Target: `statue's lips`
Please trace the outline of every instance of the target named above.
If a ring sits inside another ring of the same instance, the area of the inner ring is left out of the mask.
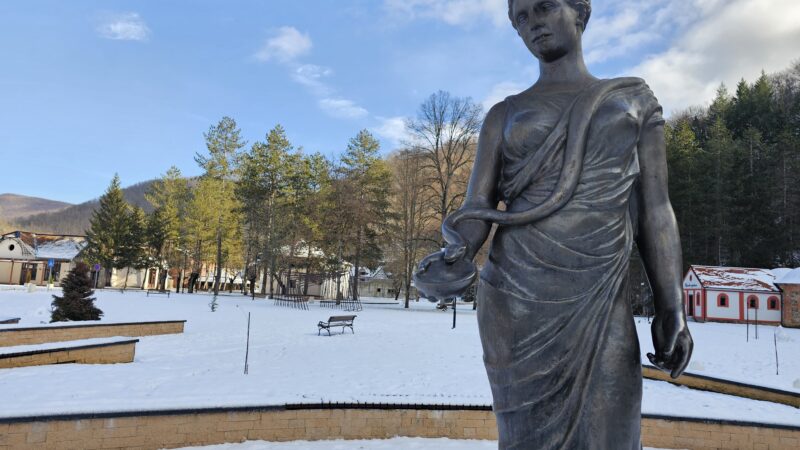
[[[540,41],[548,38],[552,36],[553,35],[549,33],[545,33],[537,36],[532,40],[532,43],[536,43]]]

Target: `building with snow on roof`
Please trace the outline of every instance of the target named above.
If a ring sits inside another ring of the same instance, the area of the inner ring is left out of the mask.
[[[77,258],[86,245],[86,240],[84,236],[41,234],[23,231],[15,231],[0,235],[0,284],[22,285],[33,282],[38,285],[45,285],[51,280],[57,285],[64,278],[74,265]]]
[[[751,268],[722,267],[691,265],[683,281],[686,313],[688,317],[700,322],[710,321],[719,322],[781,324],[783,307],[782,302],[783,296],[781,290],[776,284],[776,277],[772,270]]]

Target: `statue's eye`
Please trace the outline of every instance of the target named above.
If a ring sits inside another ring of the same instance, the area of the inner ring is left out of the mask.
[[[545,11],[553,8],[556,5],[552,2],[550,1],[546,1],[541,3],[540,2],[539,7],[540,9]]]
[[[517,14],[516,20],[518,25],[523,25],[527,23],[528,21],[528,14],[524,12]]]

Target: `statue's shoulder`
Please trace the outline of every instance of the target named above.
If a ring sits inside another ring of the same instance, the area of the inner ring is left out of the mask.
[[[607,83],[616,85],[621,87],[620,91],[623,97],[629,100],[631,103],[639,105],[641,109],[646,112],[660,107],[660,104],[653,91],[643,78],[636,77],[620,77],[603,80],[602,83]]]
[[[509,100],[509,96],[493,105],[489,110],[486,115],[484,121],[485,124],[502,124],[505,120],[509,107],[510,102]]]
[[[605,81],[614,82],[625,87],[622,91],[624,92],[623,97],[625,102],[632,107],[634,111],[638,111],[638,116],[640,123],[643,127],[648,127],[656,125],[664,125],[665,121],[663,117],[663,108],[652,90],[644,79],[636,77],[623,77],[611,79]]]

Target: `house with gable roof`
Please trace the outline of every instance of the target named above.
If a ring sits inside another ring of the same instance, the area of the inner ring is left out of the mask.
[[[22,285],[33,282],[38,285],[45,285],[51,279],[57,284],[64,278],[74,265],[77,258],[86,245],[85,236],[43,234],[24,231],[13,231],[0,236],[0,284]]]
[[[717,322],[781,324],[782,311],[782,291],[776,284],[776,277],[772,270],[765,269],[691,265],[683,281],[686,313],[688,317],[700,322],[712,321]]]

